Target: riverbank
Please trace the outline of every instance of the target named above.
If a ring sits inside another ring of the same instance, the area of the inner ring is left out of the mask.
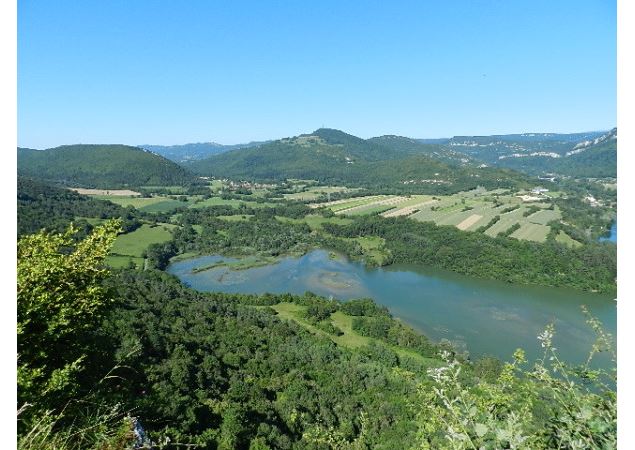
[[[437,342],[445,339],[477,356],[490,354],[506,360],[518,348],[527,349],[529,358],[539,356],[532,351],[538,347],[536,338],[548,323],[555,323],[557,345],[569,361],[584,362],[587,355],[584,351],[593,344],[595,336],[586,323],[580,308],[583,303],[603,323],[607,331],[614,335],[616,328],[616,307],[611,295],[584,293],[570,289],[507,284],[503,282],[479,279],[446,271],[414,265],[393,265],[380,268],[370,268],[360,262],[340,258],[332,259],[332,254],[326,250],[315,250],[298,257],[280,257],[270,264],[240,271],[240,276],[228,276],[232,273],[223,267],[194,273],[194,269],[216,265],[228,259],[220,255],[201,257],[171,264],[167,271],[181,279],[185,284],[201,291],[248,294],[287,293],[301,295],[308,291],[327,298],[331,297],[343,300],[366,297],[388,307],[393,315]]]

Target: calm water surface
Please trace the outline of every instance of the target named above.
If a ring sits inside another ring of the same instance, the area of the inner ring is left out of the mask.
[[[169,266],[168,272],[177,276],[187,285],[202,291],[219,291],[233,293],[290,293],[301,294],[307,291],[344,300],[354,298],[369,297],[388,307],[392,314],[435,340],[448,339],[474,356],[489,354],[508,360],[515,349],[521,347],[533,358],[538,356],[540,347],[536,337],[548,323],[554,322],[556,327],[555,344],[565,359],[571,362],[584,362],[594,336],[579,308],[584,304],[605,324],[605,328],[615,336],[616,324],[616,303],[611,296],[586,293],[565,289],[512,285],[499,282],[482,280],[414,265],[396,265],[375,269],[365,268],[363,264],[343,259],[331,259],[325,250],[316,250],[298,258],[288,257],[275,264],[239,271],[221,267],[192,274],[193,269],[206,266],[221,260],[228,261],[233,259],[216,255],[195,258],[174,263]],[[603,366],[609,360],[599,359]]]

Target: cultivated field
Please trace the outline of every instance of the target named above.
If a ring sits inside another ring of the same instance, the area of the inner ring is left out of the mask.
[[[541,202],[525,203],[512,192],[502,189],[491,191],[479,189],[446,196],[415,195],[411,196],[377,195],[310,205],[312,207],[327,207],[338,215],[347,215],[380,214],[384,217],[407,216],[416,221],[430,221],[440,225],[451,225],[465,231],[475,231],[489,224],[495,216],[500,216],[499,220],[484,231],[490,237],[506,231],[516,224],[521,226],[510,236],[519,239],[543,242],[550,231],[548,222],[562,218],[558,208],[548,209],[550,205],[548,198]],[[531,213],[530,206],[541,208],[539,211]]]
[[[284,199],[293,200],[310,201],[315,200],[319,198],[324,195],[335,193],[344,192],[351,192],[357,190],[357,189],[348,188],[339,186],[322,186],[308,189],[303,192],[298,192],[290,194],[283,194]]]

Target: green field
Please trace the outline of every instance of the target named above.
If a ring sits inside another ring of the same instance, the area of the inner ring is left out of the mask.
[[[223,199],[219,197],[213,197],[199,202],[193,203],[188,207],[195,208],[202,208],[206,207],[224,205],[228,205],[234,207],[239,207],[242,203],[250,207],[257,208],[272,207],[276,205],[269,203],[264,203],[252,202],[243,200],[229,199]]]
[[[537,212],[527,217],[528,221],[535,224],[547,225],[550,221],[557,220],[561,218],[561,214],[559,210],[556,209],[552,210],[544,209]]]
[[[144,250],[151,244],[165,242],[172,238],[170,231],[175,228],[175,225],[165,224],[161,224],[157,226],[152,226],[145,224],[132,232],[120,235],[116,239],[111,252],[113,255],[130,256],[141,258]]]
[[[556,241],[572,247],[578,247],[582,245],[581,243],[575,240],[563,231],[560,231],[558,235],[556,237]]]
[[[125,268],[129,266],[131,262],[139,269],[143,269],[144,259],[140,257],[127,256],[121,255],[108,255],[105,260],[106,264],[114,268]]]
[[[350,238],[346,239],[354,240],[358,242],[362,248],[364,253],[364,257],[381,265],[385,259],[389,256],[388,251],[383,249],[385,242],[386,241],[382,238],[374,236],[366,236],[364,237]]]
[[[522,240],[529,240],[539,242],[544,242],[546,238],[549,233],[551,228],[548,226],[532,223],[523,223],[520,228],[510,235],[513,237]]]
[[[95,198],[109,201],[120,205],[124,207],[131,206],[142,211],[151,213],[154,212],[167,212],[183,206],[190,206],[192,201],[190,197],[187,202],[175,200],[165,196],[156,196],[148,198],[140,197],[131,197],[108,195],[96,195]]]
[[[111,195],[96,195],[91,197],[103,200],[107,200],[113,203],[120,205],[124,207],[131,206],[138,209],[151,205],[162,202],[166,200],[164,197],[150,197],[152,198],[136,197],[119,196]]]
[[[182,207],[186,207],[192,204],[190,201],[186,202],[170,199],[163,199],[165,200],[152,204],[139,208],[142,211],[151,213],[158,212],[168,212],[176,209]]]

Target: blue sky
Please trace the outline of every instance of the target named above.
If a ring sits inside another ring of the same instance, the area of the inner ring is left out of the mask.
[[[18,0],[18,145],[37,149],[73,143],[172,144],[211,141],[227,144],[297,135],[323,126],[340,129],[365,138],[388,133],[417,137],[446,137],[462,134],[487,134],[529,132],[569,132],[608,129],[616,125],[616,3],[604,0],[514,1],[225,1],[112,0],[54,1]]]

